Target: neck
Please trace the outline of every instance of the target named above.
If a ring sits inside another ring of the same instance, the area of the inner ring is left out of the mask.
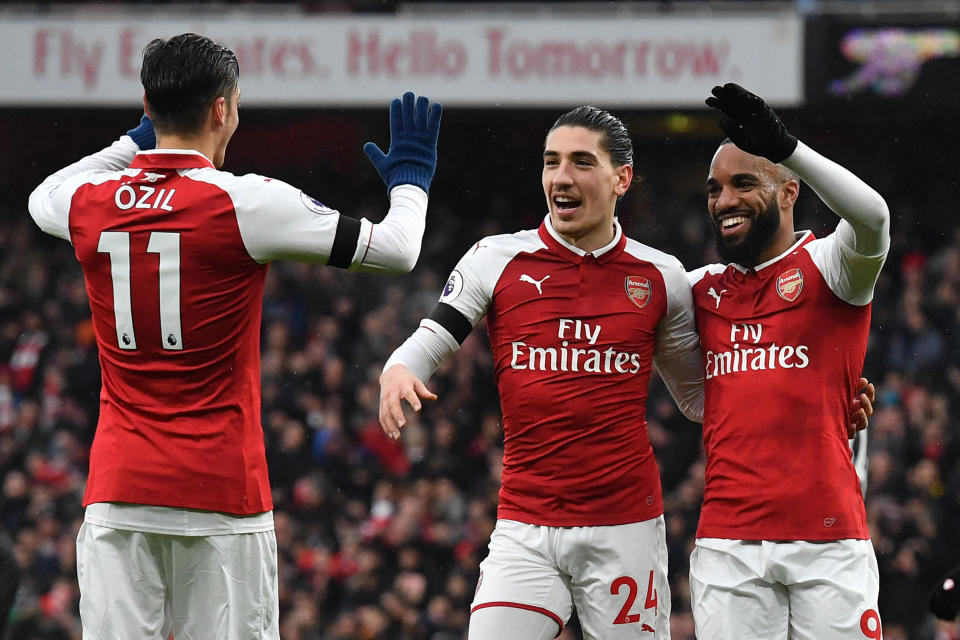
[[[555,222],[551,219],[551,224],[557,235],[569,244],[578,248],[585,252],[592,252],[604,247],[611,243],[615,236],[615,226],[613,220],[610,220],[608,224],[604,224],[581,235],[574,235],[563,232]]]
[[[202,134],[193,136],[187,136],[176,134],[163,134],[157,133],[156,144],[156,148],[161,149],[176,149],[197,151],[202,154],[209,160],[213,162],[216,155],[216,143],[211,136]]]
[[[744,265],[754,267],[773,259],[787,251],[796,241],[794,230],[792,225],[782,224],[772,240],[763,251],[758,254],[753,265]]]

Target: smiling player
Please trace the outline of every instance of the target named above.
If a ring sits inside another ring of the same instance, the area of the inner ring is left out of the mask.
[[[704,360],[705,395],[703,435],[707,460],[704,497],[695,550],[691,556],[690,581],[697,636],[701,640],[811,640],[823,638],[882,638],[877,608],[878,568],[868,531],[859,481],[851,459],[847,425],[866,350],[873,290],[889,246],[889,214],[882,196],[850,172],[797,141],[762,99],[732,83],[715,89],[706,103],[724,114],[719,124],[729,137],[714,154],[707,181],[707,205],[719,253],[729,264],[707,266],[690,273]],[[793,210],[802,178],[841,220],[835,231],[822,239],[794,230]]]

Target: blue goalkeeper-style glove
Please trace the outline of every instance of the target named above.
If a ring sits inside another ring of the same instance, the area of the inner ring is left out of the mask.
[[[776,113],[759,97],[735,83],[728,83],[722,86],[713,86],[712,95],[705,100],[706,104],[719,111],[725,116],[719,121],[719,125],[729,138],[742,150],[748,153],[765,157],[774,163],[779,163],[793,153],[798,143],[797,138],[790,134]]]
[[[134,128],[127,131],[125,134],[131,137],[141,150],[150,150],[155,148],[156,144],[156,140],[154,128],[151,119],[145,114],[143,114],[139,124]]]
[[[431,107],[428,97],[415,98],[414,93],[406,92],[401,99],[392,100],[390,108],[390,129],[391,137],[389,150],[385,154],[374,142],[367,142],[363,149],[386,185],[388,193],[397,185],[410,184],[420,187],[427,193],[435,171],[437,156],[437,143],[442,112],[442,104],[434,102]]]

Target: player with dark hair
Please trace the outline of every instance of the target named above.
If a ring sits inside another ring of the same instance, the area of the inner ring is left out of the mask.
[[[707,205],[719,253],[729,264],[709,265],[690,273],[704,363],[704,441],[706,457],[704,500],[689,574],[698,640],[763,639],[882,638],[877,604],[879,580],[877,563],[867,528],[864,504],[848,441],[848,422],[866,350],[874,286],[889,248],[889,213],[882,196],[850,172],[796,140],[764,101],[736,84],[715,88],[706,103],[723,114],[720,125],[729,137],[714,154],[707,181]],[[793,211],[802,178],[841,220],[835,231],[822,239],[794,230]]]
[[[632,143],[622,122],[604,110],[582,106],[559,117],[544,143],[542,184],[549,211],[539,228],[485,238],[469,249],[454,269],[433,312],[383,366],[380,418],[385,432],[396,439],[405,423],[401,400],[420,410],[421,400],[435,397],[423,384],[444,360],[454,354],[476,324],[486,315],[502,409],[505,447],[498,514],[472,607],[469,629],[470,640],[546,640],[557,636],[575,607],[586,638],[669,638],[670,598],[660,478],[646,429],[645,404],[653,361],[684,414],[699,421],[702,401],[702,366],[687,276],[677,259],[625,237],[615,216],[617,200],[629,190],[633,176]]]
[[[182,638],[278,638],[277,552],[261,422],[259,344],[262,299],[268,263],[276,259],[289,259],[375,273],[403,273],[412,269],[419,255],[430,185],[435,167],[441,106],[409,93],[390,104],[391,144],[386,155],[371,142],[364,149],[387,186],[391,207],[381,223],[344,216],[286,183],[254,174],[238,176],[218,170],[239,120],[238,65],[233,52],[205,37],[187,33],[167,40],[154,40],[145,49],[141,74],[147,118],[109,147],[49,176],[30,196],[29,211],[41,230],[71,242],[84,272],[103,373],[100,411],[83,503],[87,510],[76,543],[84,638]]]

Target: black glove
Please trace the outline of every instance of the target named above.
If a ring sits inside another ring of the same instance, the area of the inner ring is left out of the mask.
[[[725,117],[720,119],[719,126],[740,149],[748,153],[765,157],[775,163],[779,163],[791,155],[796,148],[798,140],[788,132],[776,113],[759,97],[735,83],[728,83],[722,86],[715,86],[712,90],[713,96],[706,99],[706,104],[722,113]]]
[[[150,150],[155,148],[156,142],[154,128],[151,119],[144,113],[137,127],[127,131],[126,134],[131,137],[141,150]]]
[[[437,158],[437,143],[443,106],[437,102],[431,106],[427,97],[415,98],[413,93],[407,91],[401,99],[393,99],[390,108],[390,125],[391,137],[389,151],[385,154],[374,142],[367,142],[362,148],[387,186],[388,193],[398,184],[410,184],[418,186],[428,193],[435,170]]]
[[[960,566],[953,568],[950,573],[943,577],[940,583],[931,595],[929,603],[930,610],[936,617],[944,620],[953,621],[960,610]]]

